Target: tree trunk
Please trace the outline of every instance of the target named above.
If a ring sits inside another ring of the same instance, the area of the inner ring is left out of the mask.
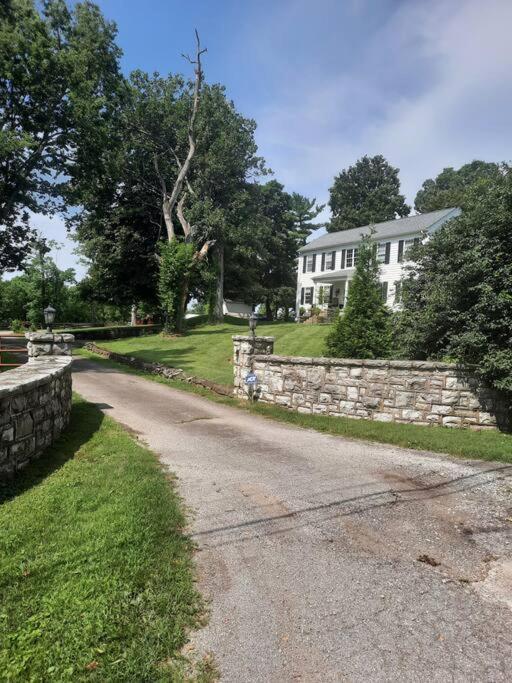
[[[176,320],[176,331],[179,335],[184,332],[185,328],[187,302],[188,300],[189,279],[188,277],[183,280],[183,287],[180,299],[179,305],[179,309],[177,313]]]
[[[222,323],[224,318],[223,306],[224,304],[224,246],[220,244],[217,249],[218,265],[217,280],[215,296],[214,314],[213,315],[214,321],[218,323]]]
[[[273,319],[272,309],[271,304],[270,296],[266,296],[266,302],[265,306],[266,310],[266,320],[268,321],[272,321]]]
[[[131,309],[131,317],[130,326],[136,326],[137,322],[137,308],[136,304],[132,304]]]

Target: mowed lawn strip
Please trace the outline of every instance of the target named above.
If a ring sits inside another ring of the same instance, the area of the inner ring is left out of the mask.
[[[156,362],[183,369],[186,372],[219,384],[233,385],[233,372],[232,363],[233,349],[232,334],[248,334],[248,327],[244,320],[240,324],[225,323],[220,325],[206,325],[196,329],[189,330],[184,336],[172,337],[159,334],[109,341],[100,341],[99,345],[115,352],[130,355],[149,362]],[[294,323],[261,323],[257,326],[258,335],[276,337],[274,352],[281,355],[308,356],[323,356],[324,339],[329,329],[329,325],[298,325]]]
[[[0,667],[3,681],[180,681],[184,661],[173,659],[187,641],[187,632],[202,621],[202,603],[194,584],[191,543],[182,531],[185,521],[179,496],[153,453],[137,444],[119,424],[101,414],[96,407],[75,397],[70,425],[58,442],[13,481],[0,487]]]
[[[358,420],[348,418],[311,414],[301,414],[279,406],[261,403],[251,403],[217,395],[207,389],[176,380],[172,380],[140,371],[98,356],[84,349],[80,349],[75,352],[107,367],[138,375],[150,380],[165,384],[179,390],[195,393],[217,402],[233,406],[256,414],[300,427],[354,439],[395,445],[416,450],[428,451],[461,457],[494,461],[512,462],[512,435],[493,430],[476,431],[444,427],[386,423],[362,419]]]

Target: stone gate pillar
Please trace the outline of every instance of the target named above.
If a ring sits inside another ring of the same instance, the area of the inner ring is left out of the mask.
[[[73,334],[58,334],[43,332],[29,332],[24,335],[28,339],[27,348],[29,362],[34,359],[43,356],[71,356],[72,352],[72,344],[75,339]]]
[[[253,337],[250,335],[245,336],[239,335],[232,336],[234,351],[233,359],[234,381],[234,394],[236,397],[245,398],[249,395],[245,380],[246,375],[252,370],[253,364],[253,357],[256,355],[271,355],[273,352],[274,342],[275,338],[270,336],[257,336]]]

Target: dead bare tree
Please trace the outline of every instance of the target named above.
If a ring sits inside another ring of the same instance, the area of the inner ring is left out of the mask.
[[[186,240],[190,241],[192,234],[192,227],[184,215],[184,207],[188,194],[193,194],[188,178],[191,163],[196,151],[196,137],[195,124],[199,108],[201,89],[204,76],[200,57],[208,50],[201,47],[199,35],[196,29],[196,49],[195,60],[186,54],[182,56],[194,66],[195,74],[191,109],[188,122],[188,149],[185,159],[182,163],[175,150],[171,150],[178,167],[178,173],[171,189],[167,187],[166,180],[160,170],[157,153],[155,152],[153,158],[154,167],[160,184],[162,199],[162,211],[169,243],[176,239],[176,234],[173,216],[175,210]]]

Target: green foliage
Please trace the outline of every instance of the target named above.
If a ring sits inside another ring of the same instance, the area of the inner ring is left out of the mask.
[[[298,248],[303,245],[311,232],[326,225],[322,223],[317,224],[313,223],[314,219],[322,212],[326,205],[316,205],[316,198],[310,199],[298,193],[294,192],[290,196],[290,210],[298,240]]]
[[[332,213],[331,221],[327,226],[328,232],[334,232],[349,229],[409,215],[410,208],[405,202],[405,198],[400,192],[399,169],[391,166],[382,155],[371,157],[365,156],[335,177],[333,185],[330,189],[330,198],[329,203]]]
[[[399,334],[405,353],[414,358],[441,358],[448,356],[475,371],[482,381],[499,390],[512,394],[512,175],[510,167],[503,165],[498,177],[481,180],[467,191],[462,215],[445,224],[423,245],[418,245],[411,254],[415,262],[404,282],[403,312],[400,316]]]
[[[32,0],[6,0],[0,4],[0,226],[0,271],[20,267],[28,253],[28,242],[32,236],[29,226],[29,212],[51,213],[62,208],[61,199],[70,194],[79,177],[89,168],[101,166],[104,149],[108,147],[107,122],[116,111],[121,80],[118,63],[120,52],[114,41],[116,31],[114,26],[104,20],[97,6],[89,2],[78,3],[70,10],[63,0],[50,0],[37,4]]]
[[[446,167],[434,180],[430,179],[425,180],[415,199],[415,211],[422,213],[452,207],[459,207],[464,204],[466,191],[478,181],[488,179],[497,179],[501,172],[499,164],[476,160],[464,165],[456,171],[453,167]]]
[[[191,542],[181,533],[186,521],[176,492],[154,455],[128,436],[121,426],[101,414],[96,407],[75,398],[69,427],[55,445],[10,483],[0,482],[0,631],[0,667],[5,681],[175,681],[168,668],[186,642],[190,628],[199,625],[202,606],[194,584]]]
[[[391,350],[391,315],[382,299],[379,277],[379,268],[375,247],[369,238],[364,238],[360,246],[354,276],[351,282],[345,308],[335,321],[326,340],[326,354],[333,357],[344,358],[372,359],[389,357]]]
[[[193,282],[193,278],[197,275],[198,269],[197,263],[194,257],[195,247],[192,243],[186,243],[182,241],[174,240],[175,241],[162,243],[160,250],[160,267],[158,285],[158,290],[161,306],[165,316],[165,331],[170,332],[182,332],[184,325],[184,317],[189,287]]]
[[[13,333],[22,333],[25,331],[25,327],[23,321],[19,319],[13,319],[11,322],[10,328]]]

